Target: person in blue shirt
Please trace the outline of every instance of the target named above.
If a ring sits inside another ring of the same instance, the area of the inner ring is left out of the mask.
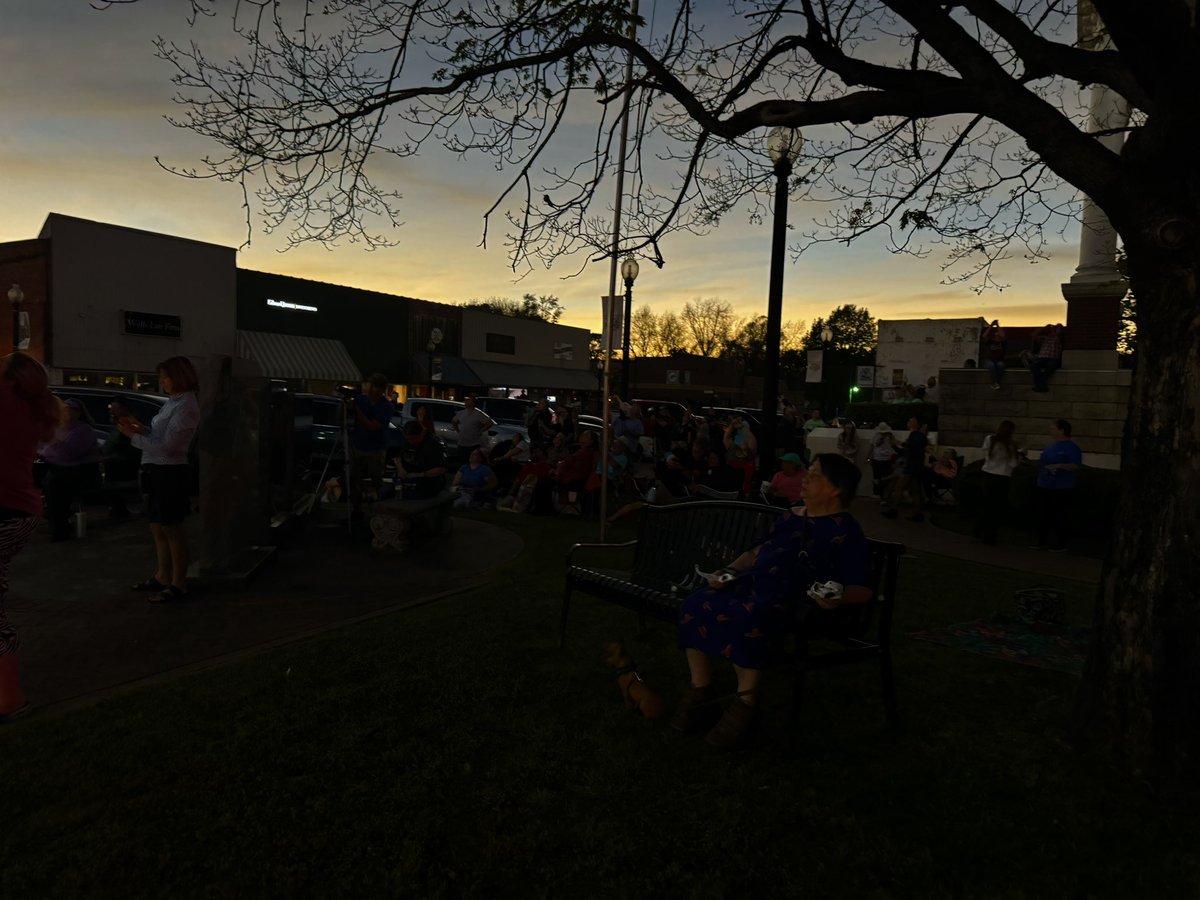
[[[352,515],[361,515],[363,497],[369,480],[377,497],[381,488],[385,462],[387,431],[395,408],[386,395],[388,384],[387,377],[377,372],[368,378],[366,392],[350,399],[350,410],[353,415],[353,429],[351,435],[351,492]]]
[[[1059,419],[1051,427],[1052,441],[1043,451],[1040,458],[1037,483],[1040,505],[1039,528],[1037,549],[1048,549],[1054,552],[1066,552],[1069,534],[1069,519],[1071,506],[1077,483],[1077,473],[1082,464],[1081,448],[1070,438],[1072,431],[1070,421]]]

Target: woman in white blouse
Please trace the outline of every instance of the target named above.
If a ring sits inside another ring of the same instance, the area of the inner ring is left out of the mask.
[[[996,541],[999,523],[1007,507],[1012,473],[1022,456],[1014,440],[1015,423],[1006,419],[1000,423],[996,433],[984,437],[983,448],[985,454],[983,469],[983,498],[978,521],[974,531],[976,537],[984,543],[993,545]]]
[[[157,566],[154,576],[131,586],[133,590],[151,592],[150,602],[164,602],[185,599],[188,595],[186,579],[190,556],[183,524],[191,506],[191,482],[188,452],[200,420],[200,412],[197,397],[198,375],[187,357],[173,357],[159,364],[157,370],[161,390],[169,399],[149,424],[141,423],[123,411],[118,411],[117,428],[130,438],[132,445],[142,451],[143,492],[156,552]]]

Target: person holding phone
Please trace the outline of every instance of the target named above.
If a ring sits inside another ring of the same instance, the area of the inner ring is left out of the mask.
[[[150,593],[150,602],[168,602],[188,598],[187,577],[190,555],[183,523],[191,508],[191,483],[188,452],[200,421],[198,398],[198,375],[187,357],[177,356],[163,361],[156,369],[161,390],[169,398],[149,424],[140,422],[118,403],[112,406],[119,431],[130,438],[131,444],[142,451],[143,491],[156,553],[157,566],[153,576],[131,586],[133,590]]]
[[[854,613],[873,596],[868,542],[861,528],[847,510],[861,476],[857,466],[835,453],[818,454],[808,472],[803,491],[804,506],[794,507],[774,523],[762,542],[746,551],[718,572],[705,574],[706,584],[682,600],[677,634],[679,647],[685,651],[691,683],[671,723],[674,729],[687,733],[707,730],[706,743],[719,749],[733,749],[743,741],[757,718],[756,692],[763,670],[775,660],[774,634],[797,624],[804,630],[817,622]],[[711,657],[722,657],[733,662],[739,694],[722,715],[712,704]],[[831,582],[841,586],[840,593],[824,590]]]

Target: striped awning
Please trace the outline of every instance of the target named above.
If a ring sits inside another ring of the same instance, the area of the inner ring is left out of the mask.
[[[361,373],[340,340],[262,332],[237,330],[237,354],[258,363],[264,376],[271,378],[333,381],[356,384],[362,380]]]

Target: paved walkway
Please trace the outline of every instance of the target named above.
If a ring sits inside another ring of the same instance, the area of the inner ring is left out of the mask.
[[[939,528],[929,522],[916,523],[900,518],[891,519],[881,516],[878,498],[868,497],[855,500],[852,511],[870,538],[905,543],[910,552],[923,551],[1034,574],[1053,576],[1092,583],[1099,583],[1102,560],[1087,557],[1041,551],[1005,544],[987,545],[974,541],[970,536]]]
[[[394,558],[371,553],[361,544],[349,545],[340,529],[310,529],[279,553],[245,590],[206,591],[195,600],[167,605],[151,604],[127,587],[152,573],[153,553],[144,519],[108,524],[101,513],[85,540],[50,543],[45,527],[13,566],[9,613],[21,636],[25,688],[42,714],[67,709],[98,696],[166,676],[207,668],[350,623],[420,604],[488,582],[494,569],[516,557],[524,547],[519,537],[499,525],[456,517],[449,539]],[[871,537],[904,542],[912,553],[929,552],[1037,574],[1098,583],[1101,561],[1007,546],[987,546],[929,524],[882,518],[877,499],[861,498],[853,510]]]
[[[206,591],[195,599],[173,604],[152,604],[128,587],[153,573],[153,551],[145,520],[138,517],[119,524],[105,523],[102,511],[85,539],[52,544],[43,526],[32,545],[14,561],[8,614],[21,635],[23,680],[28,695],[41,713],[157,677],[200,669],[349,623],[435,599],[486,583],[492,570],[517,556],[524,546],[520,538],[506,529],[472,520],[455,519],[453,533],[443,542],[423,545],[420,550],[393,557],[372,553],[363,544],[349,545],[341,529],[309,529],[268,563],[245,590]],[[189,525],[198,530],[198,516]]]

